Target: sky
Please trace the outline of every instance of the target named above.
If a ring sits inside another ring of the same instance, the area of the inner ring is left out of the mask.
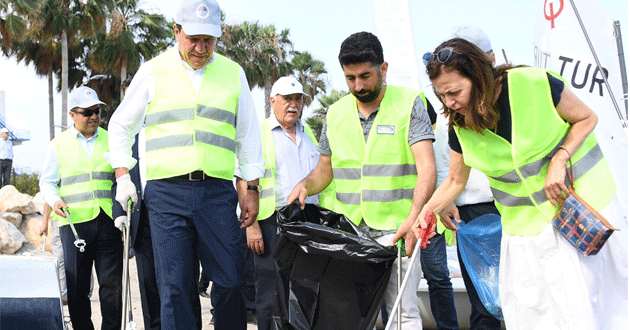
[[[278,30],[289,28],[294,50],[309,51],[315,58],[323,61],[328,71],[327,79],[328,89],[347,90],[342,71],[337,59],[340,43],[351,34],[360,31],[373,31],[373,16],[371,2],[366,0],[217,0],[226,15],[226,22],[257,21],[261,24],[274,24]],[[452,28],[459,25],[475,25],[484,30],[491,40],[499,64],[504,62],[501,50],[505,51],[509,61],[515,64],[533,65],[533,46],[537,9],[545,0],[409,0],[411,18],[417,58],[427,51],[431,51],[440,43],[448,37]],[[5,112],[10,124],[19,129],[30,131],[31,140],[14,148],[14,167],[20,167],[35,172],[41,172],[49,139],[48,119],[48,84],[45,78],[36,76],[32,67],[16,64],[15,60],[0,56],[0,90],[5,91]],[[625,57],[628,64],[628,38],[630,31],[628,24],[628,0],[597,0],[600,6],[610,19],[620,21]],[[143,7],[157,12],[173,19],[180,4],[180,0],[144,0]],[[264,105],[264,93],[257,88],[253,93],[259,118],[263,119]],[[61,112],[61,93],[54,95],[55,111],[55,124],[60,124]],[[421,73],[421,87],[426,91],[429,85],[428,79]],[[304,117],[309,117],[316,103],[305,111]],[[566,7],[570,3],[564,0]]]

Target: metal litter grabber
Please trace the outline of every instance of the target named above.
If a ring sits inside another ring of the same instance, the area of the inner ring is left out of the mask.
[[[404,241],[402,238],[397,241],[397,286],[398,292],[397,290],[397,295],[399,295],[401,291],[402,277],[402,258],[407,254],[403,255],[403,251],[405,247]],[[399,304],[397,311],[397,330],[402,330],[402,304]]]
[[[133,207],[133,203],[131,199],[129,199],[127,205],[128,206],[127,213],[127,221],[122,224],[122,229],[124,241],[124,246],[123,255],[124,259],[123,264],[123,290],[122,295],[123,299],[122,322],[122,330],[131,330],[137,328],[133,318],[131,307],[129,265],[130,232],[130,224]]]
[[[42,247],[41,255],[44,256],[45,254],[46,238],[46,232],[45,232],[41,235],[43,236]]]
[[[437,218],[433,212],[426,212],[425,220],[427,223],[427,228],[422,229],[421,232],[420,237],[412,254],[410,263],[401,285],[399,285],[398,293],[392,309],[392,313],[397,313],[398,329],[401,329],[401,305],[402,295],[407,285],[410,275],[414,268],[415,263],[419,256],[420,250],[426,248],[428,239],[431,232],[431,228],[437,223]],[[404,245],[400,239],[397,243],[399,250],[398,260],[399,264],[399,282],[400,280],[400,269],[402,253],[402,248]],[[390,315],[388,322],[384,329],[385,330],[389,330],[393,322],[393,315]]]
[[[79,238],[79,237],[73,223],[70,218],[68,209],[66,208],[62,208],[63,211],[67,218],[72,230],[75,237],[74,245],[81,251],[79,252],[84,252],[86,244],[85,240]]]

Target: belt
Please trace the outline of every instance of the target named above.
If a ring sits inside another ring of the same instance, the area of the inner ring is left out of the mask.
[[[172,177],[174,179],[181,179],[191,181],[202,181],[213,178],[214,177],[208,176],[202,171],[198,170],[190,173],[178,176]]]

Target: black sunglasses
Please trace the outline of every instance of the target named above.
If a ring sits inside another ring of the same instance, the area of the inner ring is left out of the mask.
[[[435,54],[429,52],[425,53],[422,57],[423,63],[426,65],[430,62],[436,59],[441,63],[443,64],[447,62],[451,58],[453,53],[456,53],[461,55],[461,53],[454,51],[452,47],[445,47],[439,51]]]
[[[101,108],[99,107],[95,109],[86,109],[82,111],[73,110],[71,111],[80,114],[85,117],[90,117],[94,114],[99,115],[101,110]]]

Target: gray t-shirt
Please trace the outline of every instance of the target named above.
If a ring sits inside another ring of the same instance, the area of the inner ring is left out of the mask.
[[[428,139],[435,140],[434,134],[430,118],[428,113],[424,106],[424,103],[421,97],[417,97],[414,103],[410,118],[409,133],[408,141],[410,146],[417,142]],[[365,142],[367,142],[368,137],[376,116],[380,108],[365,118],[363,114],[359,111],[359,117],[363,130]],[[329,156],[332,154],[327,136],[327,123],[324,122],[319,143],[318,150],[321,154]],[[382,231],[371,228],[362,220],[360,226],[364,231],[368,232],[371,237],[375,238],[394,233],[397,230],[390,230]]]

